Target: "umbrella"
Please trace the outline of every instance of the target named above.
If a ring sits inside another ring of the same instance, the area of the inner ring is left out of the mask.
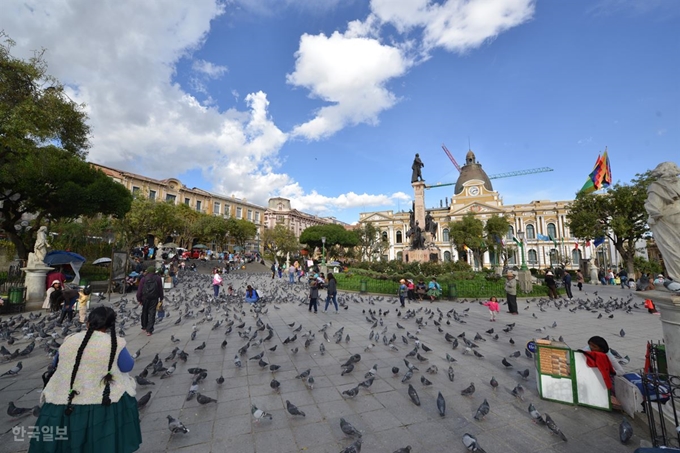
[[[52,251],[45,256],[44,263],[49,266],[69,264],[76,274],[72,283],[77,285],[80,280],[80,276],[79,271],[86,259],[82,256],[76,253],[64,251]]]
[[[111,263],[111,258],[107,257],[102,257],[97,259],[91,264],[98,265],[107,265]]]
[[[170,243],[163,244],[161,247],[166,248],[177,248],[179,247],[178,244],[170,242]]]
[[[201,244],[197,244],[192,247],[192,249],[207,249],[209,248],[205,245]]]

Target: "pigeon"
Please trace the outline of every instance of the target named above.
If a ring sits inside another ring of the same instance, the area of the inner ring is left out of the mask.
[[[432,385],[432,382],[428,380],[425,376],[421,376],[421,382],[424,386],[428,386]]]
[[[169,415],[167,416],[168,422],[168,427],[170,431],[174,434],[175,433],[189,433],[190,430],[184,426],[182,422]]]
[[[176,370],[177,362],[174,362],[169,368],[165,370],[165,371],[160,377],[160,379],[165,379],[171,377],[175,370]]]
[[[260,409],[258,409],[255,405],[251,405],[251,413],[253,416],[256,423],[258,423],[263,419],[273,420],[272,419],[272,415]]]
[[[275,372],[279,370],[281,367],[280,365],[272,364],[271,365],[270,363],[269,368],[271,372]]]
[[[202,405],[208,404],[214,402],[216,403],[218,401],[214,399],[201,394],[202,393],[197,393],[197,401]]]
[[[480,447],[476,438],[476,437],[471,434],[467,433],[466,432],[463,436],[462,441],[464,445],[467,449],[469,451],[476,451],[481,453],[485,453],[483,449]]]
[[[263,359],[260,359],[258,363],[258,365],[262,368],[268,367],[269,365],[270,364]]]
[[[438,391],[437,404],[437,408],[439,413],[441,417],[445,417],[446,407],[446,403],[444,398],[440,391],[439,393]]]
[[[540,425],[545,425],[545,421],[533,404],[529,404],[528,410],[534,422]]]
[[[221,345],[221,349],[225,349],[228,343],[227,344],[227,340],[224,340]]]
[[[304,380],[310,375],[311,371],[311,369],[307,369],[295,377],[296,379],[300,379]]]
[[[485,398],[483,402],[483,403],[479,406],[474,417],[475,420],[480,421],[489,413],[490,407],[488,402]]]
[[[222,385],[225,381],[224,377],[221,375],[220,377],[216,379],[217,384]]]
[[[370,378],[358,384],[358,386],[366,388],[370,388],[370,387],[373,383],[375,378],[374,377],[370,377]]]
[[[416,391],[411,384],[409,384],[408,393],[409,396],[413,403],[417,405],[418,406],[420,406],[420,400],[418,395]]]
[[[362,438],[358,438],[356,441],[341,451],[341,453],[360,453],[361,449],[362,442]]]
[[[297,415],[305,417],[306,416],[304,412],[300,410],[293,404],[288,400],[286,400],[287,411],[292,415]]]
[[[32,408],[24,408],[16,407],[13,402],[9,402],[7,413],[9,416],[15,418],[32,412]]]
[[[519,384],[511,391],[511,394],[521,400],[523,399],[524,388]]]
[[[563,441],[567,441],[566,437],[548,414],[546,413],[544,416],[545,421],[549,429],[556,435],[560,437]]]
[[[234,363],[236,367],[240,368],[242,367],[242,363],[237,354],[234,359]]]
[[[280,382],[275,379],[271,379],[273,380],[270,383],[270,387],[275,391],[280,391]]]
[[[502,360],[502,364],[507,368],[511,368],[514,366],[504,358]]]
[[[530,374],[530,370],[528,369],[523,370],[525,371],[517,371],[517,372],[524,380],[528,380]]]
[[[305,382],[306,387],[310,390],[313,390],[315,380],[314,382],[314,380],[313,376],[309,376]]]
[[[474,383],[471,382],[469,386],[462,391],[461,390],[461,395],[464,396],[472,396],[475,392],[475,387]]]
[[[146,379],[146,378],[140,375],[135,377],[135,381],[136,381],[138,385],[142,386],[151,385],[155,385],[155,383]]]
[[[362,435],[352,424],[348,422],[343,418],[341,418],[340,421],[340,426],[342,431],[348,436],[353,436],[362,437]]]
[[[619,434],[620,440],[623,444],[627,444],[631,438],[633,434],[633,429],[631,425],[624,416],[619,428]]]
[[[403,377],[401,382],[404,383],[405,383],[411,379],[413,375],[413,371],[412,370],[408,370]]]
[[[357,395],[359,391],[359,387],[357,386],[358,387],[351,388],[340,393],[342,394],[342,395],[350,398],[354,398]]]
[[[394,451],[393,453],[410,453],[412,449],[413,448],[409,445],[405,446],[407,447],[401,448],[399,449]]]
[[[516,351],[511,354],[510,355],[509,357],[517,358],[520,357],[521,354],[520,351]]]
[[[499,385],[497,380],[492,375],[491,381],[490,379],[490,384],[493,389],[496,390],[498,386]]]
[[[8,375],[10,376],[14,376],[16,375],[22,370],[23,366],[22,362],[21,361],[17,363],[17,365],[12,368],[1,375],[0,376],[1,377]]]
[[[452,367],[453,366],[449,366],[447,374],[450,381],[453,382],[454,382],[454,371]]]
[[[625,337],[625,333],[626,334],[624,330],[625,329],[621,329],[619,333],[619,334],[621,337]]]
[[[394,375],[397,375],[399,372],[399,368],[397,367],[392,367],[392,370],[391,370]]]
[[[527,358],[531,359],[533,358],[533,354],[527,349],[525,349],[525,354]]]
[[[149,391],[139,399],[137,403],[139,409],[145,406],[149,401],[152,394],[152,393],[153,392]]]

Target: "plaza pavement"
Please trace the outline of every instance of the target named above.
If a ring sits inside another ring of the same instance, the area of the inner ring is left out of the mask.
[[[211,330],[214,321],[200,324],[195,342],[189,340],[193,325],[201,318],[185,319],[176,327],[177,310],[170,309],[170,318],[159,324],[152,338],[141,334],[138,325],[128,326],[126,340],[131,353],[143,348],[132,375],[138,375],[157,353],[164,359],[175,346],[169,341],[171,334],[182,340],[177,344],[190,354],[187,363],[180,362],[174,376],[164,380],[151,378],[157,385],[137,388],[138,397],[153,390],[151,401],[140,413],[143,442],[139,452],[237,452],[241,453],[340,452],[354,441],[341,432],[339,419],[343,417],[363,433],[362,452],[391,452],[410,445],[413,452],[466,451],[460,439],[466,432],[475,435],[486,452],[632,452],[648,434],[644,425],[633,420],[635,435],[627,446],[617,440],[621,414],[544,401],[537,396],[535,364],[524,356],[508,359],[516,366],[506,371],[500,361],[518,349],[523,353],[526,342],[538,336],[562,337],[573,348],[584,347],[590,335],[603,335],[620,354],[631,358],[625,370],[638,370],[643,366],[646,341],[662,339],[660,317],[647,314],[640,301],[631,315],[617,309],[612,319],[582,310],[571,311],[549,307],[542,313],[535,302],[519,301],[520,315],[510,316],[503,305],[498,321],[491,324],[485,307],[469,301],[443,301],[408,304],[407,309],[416,309],[428,324],[417,334],[414,319],[398,319],[396,298],[371,295],[341,294],[349,307],[338,314],[312,314],[297,302],[307,297],[306,285],[297,285],[290,291],[285,278],[272,280],[268,274],[230,274],[224,281],[242,289],[246,282],[255,283],[267,297],[280,297],[261,319],[275,330],[275,337],[262,348],[251,347],[238,368],[232,363],[237,350],[246,343],[235,331],[225,337],[225,326]],[[19,407],[36,406],[42,386],[41,375],[51,359],[37,346],[17,377],[0,377],[0,405],[5,408],[11,400]],[[456,336],[463,332],[471,340],[477,331],[488,341],[476,341],[484,359],[462,354],[463,345],[453,351],[433,323],[426,311],[439,309],[444,313],[454,308],[463,318],[465,325],[443,316],[442,330]],[[400,339],[408,331],[431,349],[425,362],[409,359],[420,369],[410,381],[419,394],[422,406],[416,407],[407,396],[408,385],[400,383],[405,370],[403,358],[414,346],[411,340],[407,346]],[[35,419],[31,415],[15,420],[4,414],[0,418],[0,452],[28,451],[28,440],[16,440],[11,427],[30,426]],[[365,353],[371,327],[363,311],[390,310],[383,318],[388,337],[396,333],[398,353],[379,343]],[[193,301],[196,293],[212,294],[207,274],[199,285],[195,274],[167,293],[166,300]],[[192,377],[185,370],[196,366],[209,370],[198,391],[219,401],[201,407],[196,400],[185,401]],[[569,440],[565,443],[543,426],[534,425],[527,411],[530,402],[542,413],[548,412]],[[628,298],[632,293],[619,287],[586,286],[576,297],[593,299],[595,290],[606,300],[611,296]],[[344,400],[340,392],[356,386],[374,363],[378,366],[377,378],[369,389],[360,388],[358,397]],[[274,375],[248,359],[264,349],[267,362],[282,366]],[[191,430],[188,434],[171,434],[167,428],[167,414],[176,417]],[[353,372],[342,377],[340,364],[357,352],[363,356]],[[319,330],[329,321],[328,336],[344,326],[343,342],[325,342]],[[273,421],[254,422],[250,413],[252,404],[273,414]],[[490,412],[483,421],[473,420],[473,414],[485,398],[490,403]],[[316,383],[310,391],[296,374],[309,368]],[[293,335],[289,323],[303,326],[294,345],[282,345],[282,340]],[[439,391],[446,398],[446,417],[439,416],[435,402]],[[306,417],[293,417],[286,412],[286,399],[306,413]],[[446,352],[454,357],[455,382],[448,381]],[[523,402],[512,396],[509,391],[520,382],[526,389]],[[246,304],[240,317],[255,330],[253,313]],[[311,330],[317,336],[307,350],[300,335]],[[471,398],[459,393],[474,381],[477,391]],[[281,383],[281,394],[273,392],[269,385],[273,376]],[[517,370],[531,369],[529,381],[522,381]],[[497,342],[483,332],[493,327],[500,336]],[[493,375],[501,385],[494,393],[488,382]],[[509,335],[501,331],[506,323],[517,323]],[[437,375],[424,373],[431,364],[439,368]],[[425,388],[420,381],[421,374],[434,383]],[[14,362],[0,365],[0,374],[13,366]],[[215,320],[224,318],[223,312],[212,309]],[[193,350],[205,340],[207,346],[202,352]],[[12,347],[22,347],[30,341],[24,338]],[[222,386],[215,383],[220,374],[226,379]],[[324,342],[326,353],[320,355],[319,344]],[[219,346],[225,338],[229,341],[225,350]],[[394,376],[390,368],[399,367],[399,374]],[[627,332],[623,339],[618,334],[622,328]],[[278,344],[275,353],[266,350]],[[544,334],[535,330],[546,326]],[[300,348],[294,356],[291,347]],[[395,328],[398,321],[405,329]]]

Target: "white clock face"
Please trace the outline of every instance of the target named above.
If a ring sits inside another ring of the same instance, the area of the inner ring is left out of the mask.
[[[480,192],[480,191],[479,187],[475,186],[471,187],[468,189],[469,195],[474,196],[478,195]]]

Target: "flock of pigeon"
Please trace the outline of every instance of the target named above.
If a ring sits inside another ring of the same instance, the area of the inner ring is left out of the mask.
[[[241,369],[246,361],[256,363],[265,372],[271,372],[271,392],[281,392],[282,383],[276,379],[276,372],[282,368],[290,370],[289,363],[273,363],[277,348],[288,348],[287,358],[300,354],[326,354],[326,344],[344,344],[343,348],[355,350],[337,370],[341,375],[362,376],[357,384],[340,392],[343,398],[352,399],[369,390],[377,379],[401,379],[414,406],[421,406],[421,399],[414,383],[419,380],[422,390],[434,385],[431,378],[441,372],[455,385],[455,366],[472,367],[475,360],[486,360],[483,344],[488,341],[505,343],[516,349],[512,334],[517,323],[506,324],[498,331],[492,327],[483,333],[468,334],[464,331],[471,306],[466,299],[445,312],[436,304],[414,304],[402,310],[397,306],[397,297],[342,294],[339,302],[343,309],[362,310],[369,335],[363,339],[351,339],[344,326],[333,327],[333,322],[342,324],[342,316],[332,317],[319,330],[306,328],[298,320],[287,324],[288,332],[277,332],[269,323],[269,310],[282,310],[282,304],[306,305],[308,292],[305,284],[290,285],[255,274],[235,273],[225,277],[225,283],[234,286],[235,295],[213,298],[208,275],[186,271],[181,277],[180,284],[165,297],[166,317],[160,323],[155,335],[173,332],[173,327],[192,323],[190,340],[180,347],[181,340],[171,335],[172,349],[169,354],[155,353],[152,360],[143,368],[135,367],[135,380],[141,389],[153,388],[160,379],[186,379],[188,389],[186,399],[195,399],[201,405],[213,404],[218,401],[201,393],[207,382],[209,370],[199,367],[184,368],[190,355],[199,354],[206,346],[204,329],[225,331],[220,347],[227,353],[228,344],[236,344],[232,366]],[[76,319],[71,323],[57,324],[58,316],[31,312],[0,320],[0,341],[6,342],[0,348],[3,361],[11,364],[11,368],[1,374],[1,379],[16,377],[22,370],[21,359],[30,355],[36,347],[50,357],[56,353],[63,338],[84,328]],[[565,300],[532,299],[525,309],[534,306],[544,313],[550,309],[575,311],[583,310],[611,317],[617,312],[630,313],[638,307],[632,299],[611,298],[606,301],[595,293],[592,300]],[[531,351],[518,349],[499,360],[498,369],[517,372],[502,379],[513,383],[506,390],[521,403],[524,399],[526,381],[530,380],[533,357]],[[139,305],[125,296],[113,305],[118,315],[117,334],[125,337],[126,330],[140,323]],[[527,416],[538,426],[545,426],[562,442],[568,439],[548,413],[540,413],[533,403],[528,405]],[[364,431],[341,417],[340,428],[350,440],[343,453],[361,452]],[[470,400],[480,388],[485,395],[493,395],[501,385],[493,375],[488,382],[471,382],[459,392]],[[378,348],[393,353],[392,367],[381,370],[377,364],[363,366]],[[249,305],[243,301],[245,285],[257,281],[259,293],[266,295],[259,304]],[[40,407],[20,408],[10,401],[7,414],[14,419],[30,414],[37,417]],[[271,408],[251,406],[253,422],[258,424],[272,420]],[[190,430],[176,417],[167,414],[168,428],[172,434],[189,435]],[[483,452],[480,442],[473,434],[463,433],[462,442],[467,450]],[[482,422],[491,410],[489,398],[485,396],[473,416],[475,421]],[[299,371],[295,377],[303,382],[311,393],[314,389],[314,369]],[[138,406],[141,412],[152,401],[153,390],[138,392]],[[620,440],[626,444],[633,435],[631,424],[624,419],[620,427]],[[436,409],[440,417],[447,417],[446,397],[439,391],[436,400]],[[291,417],[307,416],[293,402],[285,400],[286,410]],[[418,335],[425,330],[439,336],[439,342],[427,345]],[[28,341],[27,345],[12,352],[8,347],[19,341]],[[554,324],[537,330],[536,338],[558,325]],[[212,376],[218,388],[226,381],[223,376]],[[412,451],[409,445],[394,452],[405,453]],[[143,353],[141,349],[132,354],[137,362]],[[623,364],[630,359],[619,356]],[[436,352],[448,350],[442,357]],[[452,335],[454,328],[463,332]]]

